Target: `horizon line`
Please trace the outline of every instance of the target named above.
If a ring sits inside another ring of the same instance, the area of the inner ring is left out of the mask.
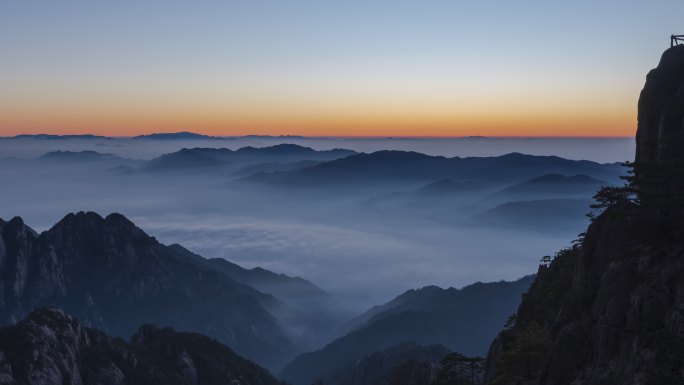
[[[0,135],[0,139],[12,139],[20,137],[50,136],[59,137],[89,136],[102,138],[117,139],[131,139],[155,135],[192,134],[205,137],[207,140],[218,139],[255,137],[274,138],[342,139],[489,139],[596,139],[634,139],[635,135],[308,135],[286,134],[277,135],[261,134],[227,135],[212,135],[189,131],[175,131],[171,132],[156,132],[147,134],[143,133],[136,135],[107,135],[87,133],[62,134],[40,133],[28,133],[12,135]]]

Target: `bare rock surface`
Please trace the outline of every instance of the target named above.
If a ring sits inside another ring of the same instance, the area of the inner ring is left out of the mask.
[[[57,385],[67,384],[74,385],[100,384],[107,385],[188,385],[207,384],[275,385],[280,383],[264,369],[239,356],[227,347],[214,340],[198,334],[177,332],[170,328],[159,329],[150,325],[142,326],[130,343],[107,335],[97,330],[81,326],[77,320],[60,310],[51,308],[42,308],[32,312],[27,318],[14,325],[0,329],[0,384]]]

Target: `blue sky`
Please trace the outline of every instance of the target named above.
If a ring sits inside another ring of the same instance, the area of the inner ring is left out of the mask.
[[[271,132],[276,133],[387,133],[446,134],[526,133],[526,125],[550,132],[584,134],[598,130],[608,135],[631,134],[637,95],[648,69],[654,67],[672,32],[684,32],[684,1],[579,1],[569,2],[539,1],[138,1],[4,1],[0,3],[0,116],[0,134],[35,131],[124,133],[186,127],[213,133]]]

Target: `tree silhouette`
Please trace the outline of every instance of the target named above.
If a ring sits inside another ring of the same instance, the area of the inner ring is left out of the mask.
[[[589,206],[592,210],[588,215],[593,220],[602,212],[608,208],[627,201],[638,202],[638,198],[637,194],[639,182],[635,176],[635,164],[632,162],[625,162],[621,164],[628,169],[626,175],[619,177],[627,182],[622,186],[605,186],[599,189],[593,197],[595,203]]]
[[[485,360],[480,357],[468,357],[458,353],[452,353],[444,357],[441,367],[437,374],[435,381],[432,385],[479,385],[483,383],[484,364]]]

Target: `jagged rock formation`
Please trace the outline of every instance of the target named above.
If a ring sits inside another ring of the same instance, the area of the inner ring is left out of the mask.
[[[541,266],[536,280],[524,298],[515,317],[493,343],[489,353],[486,379],[489,384],[592,385],[638,385],[684,384],[684,222],[679,215],[682,187],[684,166],[684,45],[666,51],[658,67],[650,73],[639,103],[639,127],[637,136],[636,181],[639,203],[624,201],[614,204],[594,220],[581,243],[558,254],[548,266]]]
[[[272,369],[277,369],[294,351],[293,345],[281,325],[267,308],[276,308],[282,305],[274,298],[236,281],[224,274],[183,258],[178,253],[147,235],[122,215],[112,214],[104,218],[93,212],[68,215],[49,230],[39,234],[32,230],[18,217],[6,222],[0,220],[0,325],[12,324],[27,316],[32,309],[44,306],[58,307],[79,318],[86,326],[95,327],[111,334],[127,338],[135,332],[139,325],[148,323],[206,334],[223,342],[242,355]]]
[[[635,171],[639,186],[640,198],[647,203],[657,203],[684,193],[684,132],[684,46],[675,46],[664,52],[658,66],[649,73],[639,100],[636,163]]]
[[[236,354],[227,347],[214,340],[198,334],[177,332],[169,328],[159,329],[151,325],[142,326],[129,343],[117,338],[113,338],[97,330],[80,326],[78,321],[60,310],[43,308],[32,312],[28,318],[15,325],[0,329],[0,384],[55,385],[69,384],[73,385],[92,384],[123,385],[213,385],[271,385],[281,384],[264,369]]]

